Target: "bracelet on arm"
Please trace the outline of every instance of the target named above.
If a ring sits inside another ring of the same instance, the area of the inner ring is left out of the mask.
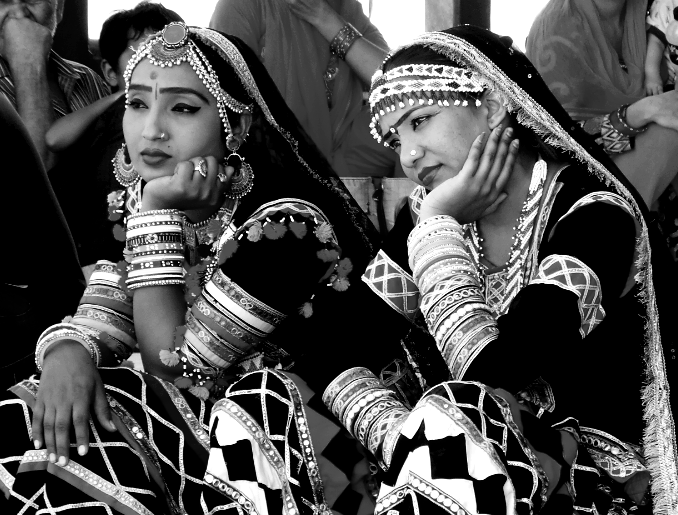
[[[128,268],[127,286],[131,290],[143,287],[166,285],[184,285],[184,262],[183,216],[178,210],[154,210],[136,214],[128,218],[127,223],[126,242],[128,250],[132,252],[131,262]]]
[[[330,44],[330,52],[335,55],[344,60],[348,51],[355,41],[363,35],[354,27],[350,23],[346,23],[339,31]]]
[[[463,227],[451,216],[437,215],[420,222],[412,231],[408,239],[409,263],[422,296],[420,308],[430,332],[434,336],[437,345],[455,380],[461,379],[475,357],[492,341],[496,339],[498,330],[494,317],[486,302],[479,276],[463,237]]]
[[[368,368],[356,367],[346,371],[332,381],[323,394],[322,399],[325,405],[350,433],[372,453],[385,470],[389,467],[396,434],[410,411],[396,396],[394,392],[385,386]]]
[[[48,349],[59,341],[66,340],[71,340],[76,341],[82,345],[87,349],[94,364],[98,367],[101,361],[101,351],[94,336],[87,329],[74,324],[65,323],[52,326],[43,332],[38,341],[35,353],[35,362],[38,371],[42,373],[44,357]]]
[[[629,125],[627,121],[627,111],[630,104],[626,104],[619,107],[617,110],[610,114],[610,122],[616,130],[630,137],[633,137],[646,131],[648,127],[647,125],[640,128],[634,128]]]

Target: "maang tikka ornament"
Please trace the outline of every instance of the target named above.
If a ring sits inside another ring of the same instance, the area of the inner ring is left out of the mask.
[[[221,88],[218,76],[205,56],[200,49],[189,37],[189,31],[194,34],[197,29],[189,29],[183,22],[171,22],[158,34],[150,37],[144,42],[130,59],[124,73],[124,77],[126,85],[126,92],[128,96],[131,77],[133,70],[143,59],[148,58],[151,64],[163,68],[181,65],[184,61],[189,64],[208,90],[216,100],[220,118],[226,134],[231,135],[232,131],[227,114],[229,109],[234,112],[239,114],[252,112],[252,106],[238,101]]]
[[[238,152],[240,145],[239,141],[230,133],[226,140],[226,147],[231,153],[224,160],[224,166],[230,165],[228,160],[233,157],[237,157],[240,161],[240,165],[236,172],[232,177],[230,186],[225,195],[229,198],[236,200],[241,198],[251,191],[253,186],[254,174],[251,167]]]
[[[125,143],[123,143],[121,148],[116,153],[112,160],[114,171],[114,175],[116,179],[122,186],[127,188],[134,185],[140,180],[140,176],[131,162],[127,162],[126,149]]]

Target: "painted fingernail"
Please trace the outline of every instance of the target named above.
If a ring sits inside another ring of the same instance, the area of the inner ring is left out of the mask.
[[[485,133],[486,132],[482,132],[476,139],[476,141],[482,141],[483,137],[484,139]]]
[[[34,446],[36,450],[40,449],[41,445],[41,442],[38,440],[34,440]]]
[[[518,149],[519,145],[519,139],[518,141],[517,139],[513,141],[511,145],[512,145],[513,148]]]
[[[54,453],[50,453],[49,457],[49,461],[52,463],[55,463],[56,461],[56,455]]]
[[[84,445],[79,445],[77,451],[78,449],[78,453],[80,456],[84,456],[85,455],[87,451],[87,447]]]
[[[495,129],[495,134],[497,134],[501,133],[502,129],[502,124],[499,124]]]
[[[513,134],[514,131],[513,128],[510,127],[506,129],[505,134],[506,136],[510,138]]]
[[[62,467],[66,465],[67,463],[67,458],[63,456],[61,456],[58,461],[57,464],[57,465]]]

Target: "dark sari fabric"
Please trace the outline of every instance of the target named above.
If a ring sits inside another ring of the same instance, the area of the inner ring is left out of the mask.
[[[270,378],[268,385],[250,386],[250,378],[232,386],[230,401],[244,406],[253,425],[257,424],[287,464],[277,483],[295,484],[286,514],[322,512],[330,507],[343,515],[371,513],[374,504],[369,490],[374,488],[371,468],[354,440],[333,421],[318,396],[337,374],[358,363],[380,374],[383,368],[396,391],[415,400],[422,392],[399,341],[413,325],[383,304],[360,280],[360,274],[377,249],[378,234],[290,112],[256,55],[237,38],[225,37],[243,58],[251,75],[244,80],[224,56],[234,49],[213,42],[224,36],[213,36],[211,42],[196,42],[231,95],[243,103],[256,104],[249,136],[239,152],[255,171],[254,189],[244,197],[221,233],[225,241],[215,274],[202,278],[201,287],[210,284],[226,296],[234,294],[225,284],[232,280],[246,294],[241,298],[263,304],[287,316],[260,348],[264,365],[283,367],[299,375],[298,387],[282,372],[257,372]],[[0,414],[14,434],[1,449],[0,484],[7,500],[0,499],[1,513],[34,513],[42,508],[66,510],[85,507],[108,514],[106,504],[119,513],[204,513],[207,505],[220,511],[252,514],[245,494],[219,488],[206,474],[210,445],[225,458],[237,488],[241,477],[252,485],[257,479],[251,473],[259,442],[236,443],[234,454],[224,453],[207,432],[212,406],[152,376],[121,368],[101,370],[118,431],[109,434],[92,419],[90,440],[96,444],[84,458],[71,451],[71,462],[66,468],[50,464],[45,450],[33,450],[30,432],[31,409],[38,382],[19,384],[0,404]],[[326,250],[324,241],[316,232],[324,221],[331,227],[344,257],[353,265],[346,269],[347,290],[328,286],[328,262],[321,257]],[[298,419],[297,408],[308,415],[306,439],[288,428],[290,422]],[[248,229],[263,211],[261,224],[270,223],[276,230],[254,236]],[[317,459],[315,473],[303,459],[310,447]],[[279,492],[273,492],[270,513],[279,513]],[[233,374],[262,366],[261,360],[233,370]],[[305,316],[299,311],[306,301],[312,305],[312,316]],[[236,316],[217,302],[213,306],[226,316]],[[319,495],[317,477],[323,478],[324,495]],[[226,256],[226,243],[238,249]]]
[[[79,509],[87,506],[89,513],[107,513],[107,505],[117,512],[130,514],[183,513],[200,513],[199,496],[209,447],[207,434],[210,405],[191,395],[184,396],[171,384],[129,369],[101,369],[102,376],[118,432],[110,433],[93,420],[90,425],[90,449],[87,455],[75,457],[66,467],[59,467],[49,462],[46,450],[34,450],[31,443],[29,414],[37,393],[38,382],[26,381],[10,389],[19,399],[7,392],[1,404],[11,447],[1,452],[14,458],[3,463],[3,489],[8,496],[7,487],[11,483],[12,494],[2,507],[4,513],[35,512],[41,509]],[[8,482],[8,474],[15,479]]]
[[[554,182],[557,189],[538,214],[539,240],[531,242],[532,254],[527,257],[523,287],[512,300],[508,312],[487,322],[492,332],[486,347],[473,348],[469,328],[438,331],[437,338],[451,357],[469,367],[452,379],[478,382],[508,391],[533,409],[539,423],[523,429],[530,444],[556,431],[570,431],[579,443],[579,456],[571,463],[572,499],[552,499],[546,504],[526,503],[521,509],[556,513],[629,508],[666,513],[675,512],[678,483],[675,462],[675,431],[669,385],[675,381],[674,336],[668,323],[660,322],[671,310],[666,298],[667,277],[663,275],[665,253],[642,199],[605,153],[565,112],[528,59],[508,39],[476,27],[464,26],[421,36],[386,60],[381,69],[385,74],[398,66],[423,63],[462,66],[488,89],[503,95],[522,145],[530,144],[545,151],[544,158],[569,164]],[[412,452],[410,463],[396,465],[397,487],[423,503],[429,499],[406,477],[445,461],[435,457],[433,432],[425,440],[430,459],[421,463]],[[431,327],[451,327],[469,313],[463,308],[429,320]],[[454,304],[453,288],[443,282],[434,302]],[[476,428],[487,441],[486,424],[477,416],[464,432],[468,442]],[[411,413],[436,417],[428,394]],[[406,235],[415,225],[402,213],[400,234]],[[563,417],[578,417],[581,427],[562,426]],[[547,446],[546,455],[557,460],[562,453],[558,446]],[[390,505],[378,513],[387,513],[393,502],[404,502],[381,490]],[[395,75],[378,78],[375,88],[396,80]],[[423,224],[411,238],[430,236]],[[465,406],[448,394],[452,409]],[[476,492],[470,505],[475,507],[484,497]],[[398,442],[407,439],[408,418]],[[404,240],[392,259],[405,252]],[[450,485],[445,496],[461,492]],[[401,256],[399,266],[410,273]],[[651,493],[644,497],[652,475]],[[472,316],[485,316],[481,307]],[[447,428],[444,416],[437,425]]]

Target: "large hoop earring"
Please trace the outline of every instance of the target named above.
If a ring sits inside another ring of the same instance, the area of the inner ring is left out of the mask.
[[[240,142],[230,133],[226,140],[226,148],[232,152],[223,160],[225,165],[229,165],[229,159],[236,156],[240,161],[240,165],[232,177],[229,189],[225,194],[228,198],[235,200],[241,199],[251,191],[253,187],[254,174],[251,166],[245,162],[244,158],[237,152],[240,146]]]
[[[126,154],[126,146],[124,142],[121,148],[116,152],[115,156],[112,160],[115,178],[124,187],[130,187],[137,183],[141,178],[137,171],[134,168],[132,163],[125,160],[129,157]]]

